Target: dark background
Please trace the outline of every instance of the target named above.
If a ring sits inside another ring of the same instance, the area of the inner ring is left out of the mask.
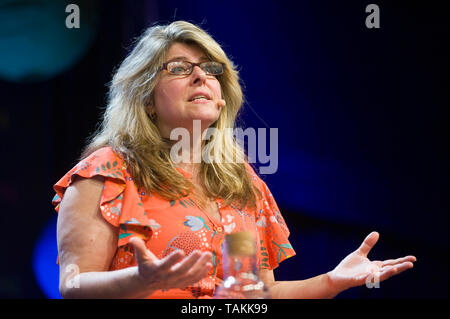
[[[277,280],[305,279],[331,270],[349,253],[358,247],[366,235],[374,229],[380,233],[380,240],[369,256],[374,259],[387,259],[412,254],[418,258],[414,268],[381,284],[379,289],[352,288],[336,298],[448,298],[448,1],[413,2],[409,1],[228,1],[27,1],[1,0],[0,5],[0,108],[1,160],[0,197],[2,206],[1,219],[0,296],[4,298],[57,298],[56,240],[54,236],[56,215],[51,204],[53,184],[75,165],[86,138],[95,129],[106,100],[107,84],[113,72],[127,54],[134,38],[155,22],[166,23],[176,20],[186,20],[200,25],[214,37],[239,67],[246,97],[242,119],[245,128],[278,128],[279,139],[278,170],[275,174],[262,176],[272,191],[291,231],[291,242],[298,255],[283,262],[275,272]],[[70,3],[78,3],[81,13],[81,29],[65,28],[65,6]],[[365,26],[366,6],[374,2],[380,7],[381,29],[369,29]]]

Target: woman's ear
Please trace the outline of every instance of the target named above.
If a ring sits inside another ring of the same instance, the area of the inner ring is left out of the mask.
[[[152,111],[149,112],[149,116],[152,121],[156,119],[156,113],[153,108]]]
[[[155,107],[154,108],[153,104],[148,104],[145,108],[145,110],[150,119],[153,120],[156,118],[156,114]]]

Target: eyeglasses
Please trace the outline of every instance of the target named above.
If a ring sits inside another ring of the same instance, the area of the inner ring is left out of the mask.
[[[198,63],[194,63],[186,61],[173,61],[171,62],[167,62],[163,64],[159,71],[163,70],[167,70],[168,74],[179,75],[189,75],[193,72],[194,66],[198,66],[208,75],[217,76],[223,74],[225,69],[225,64],[218,62],[210,61]]]

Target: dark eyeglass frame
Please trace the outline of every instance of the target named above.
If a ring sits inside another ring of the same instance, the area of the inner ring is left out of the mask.
[[[170,61],[162,64],[161,69],[160,67],[159,71],[166,70],[169,74],[174,75],[188,75],[192,74],[193,71],[195,66],[197,66],[201,68],[207,75],[214,76],[219,76],[223,74],[226,66],[226,64],[221,62],[211,61],[207,61],[196,63],[195,63],[188,61]],[[186,63],[191,65],[190,72],[188,73],[181,74],[171,73],[168,68],[169,63],[174,63],[176,62],[181,62]],[[222,73],[218,74],[213,74],[209,73],[203,69],[201,65],[205,63],[210,63],[212,62],[217,63],[222,65],[223,70]]]

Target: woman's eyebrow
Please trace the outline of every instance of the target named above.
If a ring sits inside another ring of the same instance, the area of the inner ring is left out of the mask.
[[[178,56],[174,57],[167,61],[167,62],[178,61],[189,61],[187,57],[183,56]],[[199,61],[208,61],[211,59],[207,58],[209,57],[203,56],[199,58]]]

